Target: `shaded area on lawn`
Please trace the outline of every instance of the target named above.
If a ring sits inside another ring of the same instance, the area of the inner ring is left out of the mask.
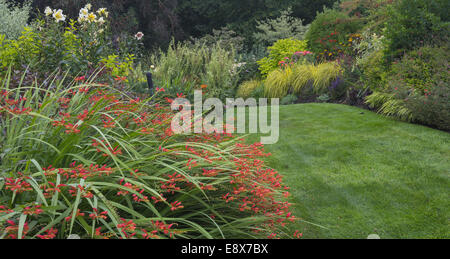
[[[373,233],[378,234],[382,238],[423,238],[450,237],[449,218],[450,134],[425,127],[396,121],[359,108],[334,104],[299,104],[280,107],[280,141],[276,144],[266,146],[266,150],[273,154],[268,163],[283,175],[287,185],[291,187],[291,202],[295,203],[296,214],[304,220],[326,227],[326,229],[299,222],[306,238],[364,238]],[[250,134],[249,141],[259,141],[259,136]]]

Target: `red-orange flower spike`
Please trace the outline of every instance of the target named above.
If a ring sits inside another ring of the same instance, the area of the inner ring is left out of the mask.
[[[15,179],[13,178],[5,178],[5,180],[6,190],[10,190],[17,193],[23,193],[21,192],[31,191],[32,189],[31,185],[22,179],[20,178]]]
[[[116,76],[114,80],[117,81],[123,82],[127,80],[127,77],[123,76],[124,77]]]
[[[77,82],[83,82],[85,80],[85,76],[78,76],[80,77],[76,77],[75,80]]]
[[[43,239],[53,239],[55,238],[57,233],[58,233],[58,230],[57,229],[53,229],[53,227],[45,231],[46,234],[42,235],[37,235],[38,238]]]
[[[44,212],[43,211],[41,208],[41,205],[35,205],[37,206],[29,207],[25,207],[23,211],[23,214],[28,215],[38,215]]]
[[[181,202],[177,201],[175,201],[171,203],[171,210],[173,211],[179,209],[184,208],[184,206],[182,206]]]

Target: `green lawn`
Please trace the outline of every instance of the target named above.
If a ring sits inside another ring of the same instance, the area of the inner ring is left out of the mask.
[[[284,177],[285,183],[291,187],[291,202],[295,203],[295,213],[304,220],[324,227],[319,227],[304,222],[299,224],[305,238],[364,238],[373,233],[377,234],[382,238],[450,238],[449,222],[450,218],[449,190],[450,186],[450,134],[422,126],[400,122],[354,107],[332,104],[300,104],[280,107],[280,141],[276,144],[266,146],[266,150],[274,154],[269,160],[270,166],[277,169]],[[258,135],[250,135],[248,141],[259,141]]]

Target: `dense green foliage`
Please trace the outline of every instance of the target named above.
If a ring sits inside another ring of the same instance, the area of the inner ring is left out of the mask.
[[[400,60],[392,64],[390,72],[385,72],[385,80],[380,87],[376,88],[376,92],[367,99],[368,103],[377,108],[384,114],[389,115],[393,115],[409,121],[414,121],[446,130],[450,130],[450,105],[449,101],[450,81],[450,77],[448,73],[448,61],[450,58],[448,47],[435,47],[425,46],[416,50],[410,51]]]
[[[291,38],[299,40],[303,40],[305,34],[309,27],[308,25],[304,25],[300,18],[296,18],[292,16],[292,11],[289,7],[289,9],[280,13],[282,14],[278,18],[270,19],[270,18],[262,21],[258,21],[256,28],[259,32],[254,33],[253,36],[257,43],[265,45],[269,45],[273,44],[277,41],[283,39]]]
[[[261,160],[268,156],[259,143],[247,145],[229,134],[176,134],[172,131],[171,124],[174,113],[166,103],[158,101],[158,94],[141,99],[119,89],[127,90],[126,83],[118,81],[112,86],[98,82],[96,78],[67,80],[67,72],[61,79],[56,75],[43,82],[16,85],[10,81],[11,69],[7,77],[2,78],[0,92],[0,239],[51,239],[56,238],[65,239],[74,234],[83,239],[130,238],[155,239],[178,238],[288,238],[297,233],[285,226],[296,219],[288,210],[290,205],[283,199],[289,195],[277,172],[265,166]]]
[[[439,42],[441,40],[447,40],[448,35],[450,28],[450,24],[448,21],[448,14],[441,13],[444,10],[449,10],[450,4],[448,1],[410,0],[401,0],[392,6],[389,6],[388,11],[389,18],[387,21],[385,34],[386,38],[386,59],[389,61],[402,56],[405,52],[412,50],[425,44],[431,44]]]
[[[362,26],[361,20],[357,17],[350,17],[345,13],[332,9],[326,9],[325,11],[317,15],[316,19],[312,23],[310,28],[304,38],[308,41],[308,48],[319,57],[324,57],[328,59],[330,57],[336,58],[338,54],[341,54],[342,50],[349,42],[350,35],[357,32]]]
[[[0,34],[4,35],[9,39],[14,39],[19,37],[24,28],[27,24],[30,14],[30,2],[24,3],[23,6],[16,6],[10,5],[9,1],[4,0],[0,0]]]
[[[211,47],[201,44],[196,43],[192,44],[172,43],[167,52],[161,51],[151,57],[151,63],[156,67],[153,71],[157,84],[173,96],[183,93],[189,97],[192,97],[194,89],[203,90],[205,97],[215,97],[223,99],[229,96],[234,96],[237,84],[237,75],[240,65],[235,63],[236,55],[234,51],[228,51],[222,48],[219,43]]]
[[[113,35],[118,35],[126,31],[135,33],[141,30],[145,35],[145,44],[149,48],[167,47],[172,39],[185,40],[192,36],[197,38],[212,33],[213,29],[219,29],[228,26],[246,39],[246,45],[250,47],[254,42],[253,33],[257,32],[256,21],[277,17],[282,10],[292,7],[293,16],[302,19],[307,25],[314,19],[316,12],[322,10],[324,5],[330,7],[336,0],[246,0],[242,1],[232,0],[225,1],[207,0],[159,0],[155,1],[141,0],[118,0],[112,1],[98,0],[93,2],[94,8],[105,7],[111,11]],[[79,9],[89,2],[88,0],[73,1],[65,0],[32,0],[34,9],[42,10],[47,6],[52,6],[59,9],[68,10],[69,16],[76,16]],[[25,0],[14,0],[14,2],[22,2]]]
[[[0,34],[0,46],[1,68],[0,75],[5,75],[6,68],[10,66],[15,70],[19,71],[25,67],[29,67],[27,71],[37,73],[41,80],[56,70],[68,70],[72,76],[87,73],[100,66],[105,66],[105,70],[114,76],[126,76],[134,61],[140,54],[141,41],[133,35],[123,35],[122,39],[113,40],[109,28],[109,12],[105,9],[90,9],[82,8],[77,16],[69,18],[63,10],[58,10],[48,7],[48,12],[35,21],[29,26],[23,28],[20,37],[9,39]],[[81,10],[86,11],[86,17],[81,12]]]
[[[387,237],[448,237],[445,196],[448,164],[434,161],[447,161],[448,134],[396,121],[354,108],[327,104],[293,106],[305,102],[330,102],[360,106],[397,119],[450,131],[449,18],[447,14],[450,2],[445,0],[229,0],[156,0],[76,1],[62,0],[0,1],[0,238],[65,238],[72,233],[87,238],[301,238],[301,233],[285,224],[298,219],[289,212],[288,193],[278,172],[266,166],[267,159],[288,176],[296,174],[294,195],[300,217],[324,226],[299,224],[314,237],[363,237],[375,232]],[[193,99],[194,90],[201,90],[204,98],[279,98],[282,105],[291,105],[281,111],[281,138],[278,144],[268,148],[276,154],[273,161],[259,143],[247,145],[230,134],[175,135],[170,124],[176,112],[187,112],[174,104],[175,98]],[[423,206],[433,200],[430,209]],[[390,140],[380,146],[380,139]],[[415,193],[418,187],[426,193]],[[154,85],[148,84],[151,75]]]
[[[291,38],[281,39],[276,41],[272,46],[268,47],[268,51],[269,53],[268,57],[265,57],[257,62],[262,75],[265,76],[280,67],[280,62],[289,63],[289,59],[296,53],[306,51],[307,42],[305,41],[295,39]]]

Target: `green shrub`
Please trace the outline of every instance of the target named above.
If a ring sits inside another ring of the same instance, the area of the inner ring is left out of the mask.
[[[18,39],[14,40],[8,40],[4,35],[0,35],[0,76],[4,74],[8,66],[12,65],[20,68],[21,66],[36,65],[39,61],[39,57],[40,51],[42,46],[37,33],[33,31],[30,27],[25,27],[21,33],[21,35]]]
[[[443,130],[450,131],[450,86],[447,80],[447,83],[442,82],[434,86],[431,90],[427,91],[423,94],[415,94],[411,96],[405,100],[405,107],[414,115],[413,120],[416,122],[437,128]]]
[[[259,69],[259,65],[257,62],[263,58],[267,55],[267,51],[266,48],[261,45],[254,45],[252,49],[249,52],[240,54],[240,59],[243,64],[244,63],[240,72],[239,77],[239,83],[257,78],[261,78],[262,77]]]
[[[449,18],[441,17],[441,13],[435,13],[441,8],[448,7],[448,1],[424,0],[401,0],[389,7],[388,18],[386,22],[385,39],[386,48],[385,57],[386,62],[389,63],[395,59],[400,57],[405,53],[417,47],[427,44],[433,44],[441,40],[447,40],[450,29],[449,30],[450,23],[442,21],[442,18],[447,19]]]
[[[238,75],[243,64],[243,63],[236,63],[236,55],[234,50],[228,51],[218,45],[215,47],[211,48],[209,56],[209,62],[205,64],[205,73],[203,74],[201,79],[203,83],[207,85],[206,92],[207,92],[206,97],[215,97],[224,100],[228,98],[234,97],[237,89]]]
[[[286,96],[281,99],[280,103],[281,105],[285,105],[294,104],[298,99],[298,97],[296,95],[290,94]]]
[[[204,45],[212,48],[218,45],[222,48],[229,51],[235,51],[239,53],[244,49],[244,38],[240,36],[234,31],[226,27],[224,27],[218,30],[214,29],[213,30],[212,34],[208,34],[198,39],[193,38],[194,44],[199,45]]]
[[[374,92],[366,98],[366,103],[370,105],[370,107],[377,109],[378,113],[388,116],[396,117],[402,120],[409,121],[413,121],[413,115],[410,109],[405,106],[404,99],[408,94],[402,92],[403,99],[398,99],[399,95],[396,96],[395,94],[378,92]]]
[[[119,56],[114,54],[101,59],[100,61],[103,66],[107,69],[110,70],[110,75],[114,77],[119,77],[128,76],[130,72],[133,68],[133,64],[135,59],[134,55],[130,54],[126,57],[124,57],[121,61]]]
[[[380,7],[380,5],[385,5],[383,4],[388,3],[388,1],[368,0],[339,0],[341,1],[336,1],[333,8],[341,11],[350,16],[360,16],[365,17],[370,16],[373,10]]]
[[[367,98],[367,103],[383,114],[396,117],[404,120],[417,122],[439,128],[448,130],[448,122],[446,121],[450,112],[448,102],[448,93],[450,82],[450,76],[448,72],[448,60],[450,59],[448,48],[444,46],[440,47],[424,46],[416,50],[411,51],[404,55],[401,60],[394,62],[381,87],[378,87],[376,92]]]
[[[287,10],[281,12],[281,14],[278,18],[270,19],[271,18],[261,21],[257,21],[256,29],[259,30],[253,34],[253,38],[254,38],[256,42],[263,44],[266,46],[272,45],[277,41],[281,39],[292,38],[292,39],[303,40],[305,34],[309,27],[309,25],[305,26],[300,18],[292,17],[292,9],[288,8]]]
[[[450,60],[450,53],[448,47],[437,47],[425,46],[418,49],[406,53],[402,59],[393,63],[390,68],[388,81],[393,81],[397,78],[399,78],[404,82],[405,87],[419,90],[423,94],[424,89],[431,89],[440,82],[450,82],[450,76],[448,72],[448,63]]]
[[[175,135],[171,129],[171,120],[174,114],[165,103],[154,103],[152,97],[143,100],[118,91],[116,86],[92,83],[96,79],[90,78],[88,83],[66,83],[63,77],[57,75],[46,80],[51,90],[37,82],[30,85],[11,85],[8,77],[3,79],[0,94],[0,238],[56,238],[65,239],[72,234],[84,238],[263,238],[276,235],[284,239],[292,236],[283,225],[295,220],[288,209],[289,205],[283,196],[287,194],[278,174],[262,162],[265,156],[260,144],[247,145],[226,134],[204,135]]]
[[[205,93],[205,97],[229,98],[234,95],[236,89],[238,77],[237,75],[240,69],[240,64],[235,62],[236,56],[235,51],[228,51],[222,48],[218,44],[210,48],[204,45],[172,42],[166,52],[160,50],[158,54],[154,54],[150,57],[150,61],[155,67],[154,74],[157,84],[173,95],[177,93],[184,93],[188,98],[192,97],[194,89],[200,89],[201,84],[208,86],[202,89]]]
[[[350,17],[346,14],[332,9],[325,9],[323,12],[318,14],[312,23],[305,37],[308,43],[308,49],[312,51],[317,57],[327,59],[334,59],[340,54],[339,50],[342,52],[350,48],[353,40],[351,34],[355,34],[362,28],[363,24],[362,20],[357,17]]]
[[[39,17],[30,27],[24,27],[20,37],[14,39],[10,39],[0,36],[0,58],[0,65],[2,69],[0,75],[4,75],[6,68],[11,65],[13,69],[20,70],[28,66],[31,71],[36,72],[41,79],[45,79],[46,75],[58,70],[69,71],[69,76],[74,77],[82,73],[91,73],[102,61],[106,63],[108,72],[126,76],[132,62],[129,55],[135,55],[136,47],[141,45],[139,38],[121,37],[122,40],[113,40],[109,30],[108,13],[105,9],[93,10],[82,9],[87,14],[80,13],[77,21],[67,18],[64,12],[47,7],[43,17]],[[127,47],[123,47],[121,41],[127,41]]]
[[[357,68],[361,69],[362,73],[361,80],[365,87],[368,87],[373,90],[377,90],[381,86],[384,84],[386,77],[387,72],[387,68],[384,62],[384,47],[383,42],[384,36],[375,34],[376,33],[371,34],[370,30],[366,30],[362,35],[361,41],[353,47],[357,53],[355,64]]]
[[[320,95],[317,99],[318,101],[326,103],[327,102],[332,99],[330,97],[328,94],[324,94]]]
[[[264,94],[265,89],[264,82],[262,82],[262,84],[253,90],[250,96],[256,99],[263,98],[267,97]]]
[[[270,72],[275,70],[279,67],[280,63],[287,58],[290,59],[295,52],[306,51],[306,47],[307,45],[306,41],[297,40],[295,39],[290,38],[286,39],[279,40],[272,45],[273,46],[268,47],[269,56],[262,59],[258,61],[260,71],[263,76],[267,76]]]
[[[0,0],[0,35],[2,34],[6,36],[6,39],[12,40],[18,38],[21,34],[21,33],[27,25],[31,8],[31,2],[26,2],[21,6],[13,6],[7,3],[12,1]]]

